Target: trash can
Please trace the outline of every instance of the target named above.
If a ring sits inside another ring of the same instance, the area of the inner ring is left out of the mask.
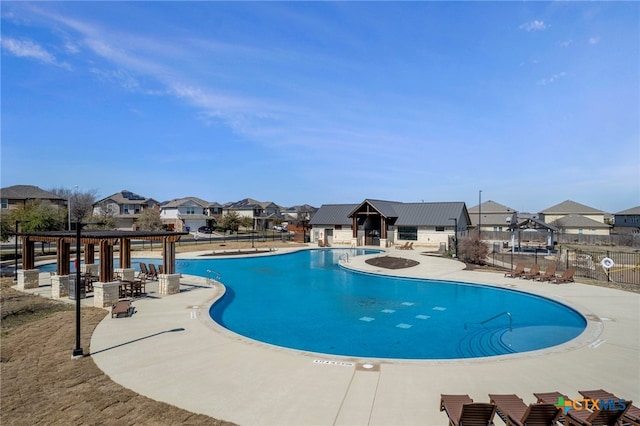
[[[68,296],[70,300],[76,300],[76,291],[75,276],[70,276],[69,283]],[[81,299],[85,299],[86,297],[86,292],[85,283],[83,279],[81,279],[80,286],[80,293],[79,298]]]

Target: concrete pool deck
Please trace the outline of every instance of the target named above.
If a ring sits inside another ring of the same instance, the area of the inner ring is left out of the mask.
[[[245,425],[447,425],[447,416],[439,410],[440,394],[468,394],[477,402],[489,401],[488,393],[516,393],[528,403],[535,402],[533,392],[560,391],[576,399],[579,390],[603,388],[626,399],[640,402],[640,294],[575,283],[559,285],[504,278],[503,274],[462,270],[464,265],[454,260],[425,255],[418,251],[388,249],[390,255],[418,260],[419,266],[397,270],[384,270],[364,263],[366,256],[350,257],[346,267],[369,272],[486,284],[533,293],[568,304],[587,316],[589,324],[585,333],[567,344],[541,351],[481,359],[420,361],[350,358],[289,350],[246,339],[223,329],[208,317],[208,307],[224,292],[221,285],[208,286],[204,278],[185,276],[181,279],[181,293],[169,296],[151,295],[134,301],[137,312],[131,317],[115,319],[108,316],[95,329],[91,342],[91,358],[112,380],[138,393],[194,412]],[[196,257],[199,252],[177,257]],[[503,424],[496,415],[496,424]]]

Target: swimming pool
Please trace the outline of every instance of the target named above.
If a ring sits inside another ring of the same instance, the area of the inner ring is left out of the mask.
[[[211,307],[210,314],[214,321],[234,332],[249,338],[283,347],[318,353],[369,358],[442,359],[485,357],[535,350],[557,345],[577,337],[586,327],[586,320],[575,311],[551,300],[520,292],[474,284],[387,277],[350,271],[339,267],[338,260],[348,249],[306,250],[285,255],[249,258],[177,261],[177,271],[205,276],[207,268],[216,270],[227,288],[225,296]]]
[[[227,329],[248,338],[283,347],[317,353],[368,358],[420,359],[448,359],[486,357],[531,351],[558,345],[577,337],[586,328],[586,320],[571,308],[548,299],[516,291],[475,284],[388,277],[354,272],[340,267],[338,259],[351,251],[346,249],[315,249],[280,255],[243,258],[176,260],[176,272],[205,277],[208,270],[216,270],[228,291],[209,311],[212,319]],[[139,261],[155,263],[158,259],[132,259],[133,266]]]

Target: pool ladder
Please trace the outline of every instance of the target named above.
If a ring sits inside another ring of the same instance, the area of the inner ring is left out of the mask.
[[[206,278],[207,285],[212,286],[217,282],[221,282],[221,277],[220,273],[214,270],[208,268]]]
[[[483,321],[478,323],[465,323],[464,325],[464,329],[467,329],[468,324],[474,324],[483,325],[486,323],[505,315],[508,316],[509,320],[509,331],[513,331],[512,326],[512,315],[510,312],[506,311],[502,312]]]
[[[346,262],[344,263],[349,263],[349,254],[347,253],[343,253],[339,258],[339,262],[342,261]]]

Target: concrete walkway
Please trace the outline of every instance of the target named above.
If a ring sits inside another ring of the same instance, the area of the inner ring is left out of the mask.
[[[488,401],[488,393],[516,393],[528,403],[535,401],[533,392],[559,391],[578,399],[578,390],[604,388],[628,400],[640,401],[640,294],[575,283],[558,285],[506,278],[496,273],[465,271],[461,262],[421,254],[418,250],[404,251],[389,248],[389,254],[415,259],[421,263],[416,267],[392,271],[372,267],[363,261],[369,256],[351,257],[345,267],[376,273],[480,283],[529,292],[568,304],[583,313],[589,321],[586,331],[573,341],[550,349],[522,354],[470,360],[419,361],[360,359],[307,353],[275,347],[238,336],[220,327],[209,318],[208,308],[225,291],[221,285],[208,286],[204,278],[183,276],[180,295],[160,296],[151,289],[150,296],[135,301],[137,313],[129,318],[113,319],[109,316],[98,325],[91,340],[92,359],[111,379],[140,394],[195,412],[245,425],[447,425],[447,416],[439,410],[440,393],[469,394],[475,401]]]

